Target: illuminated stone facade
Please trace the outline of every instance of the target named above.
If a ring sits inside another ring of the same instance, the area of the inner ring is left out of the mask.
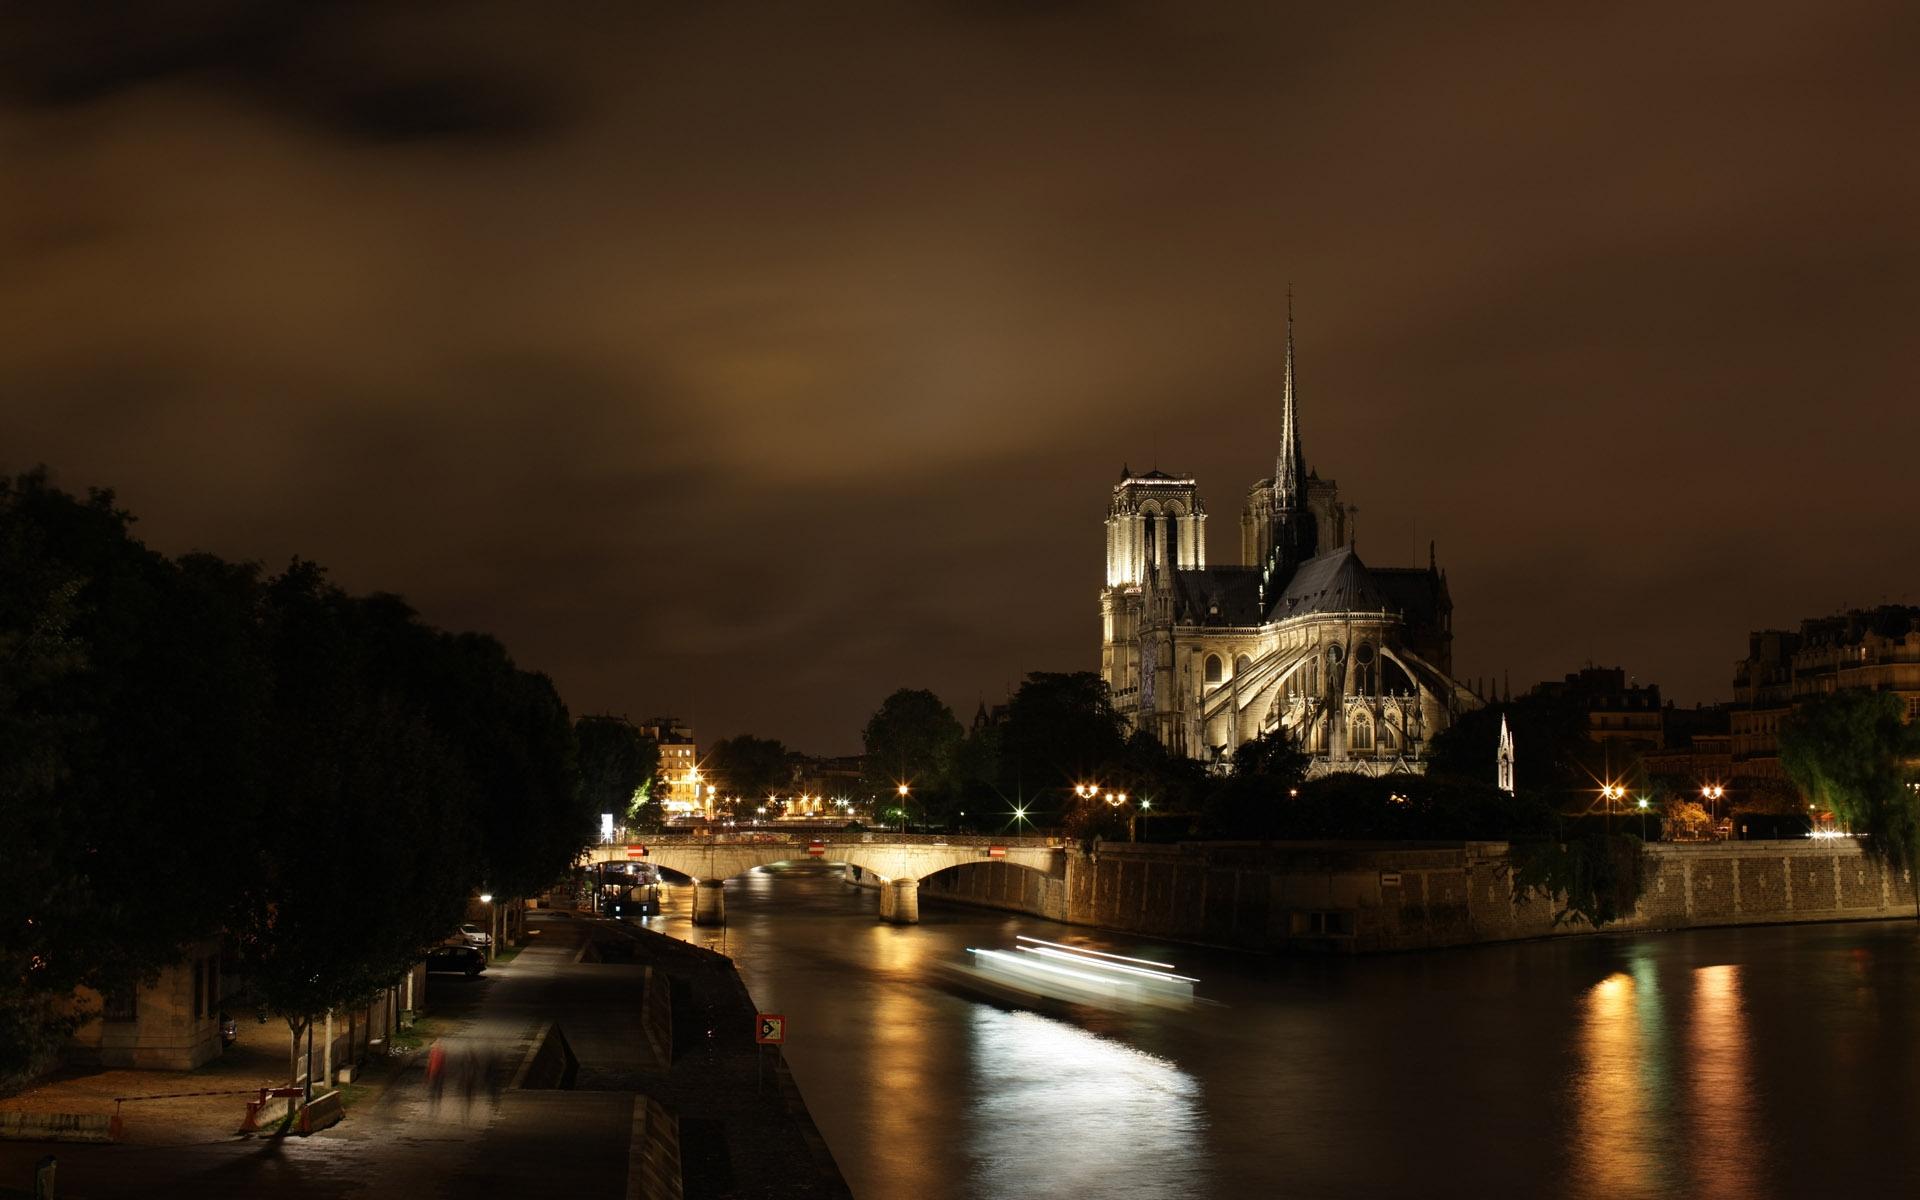
[[[710,815],[713,808],[713,791],[700,771],[696,740],[690,727],[673,717],[654,717],[640,726],[641,732],[655,741],[659,751],[659,761],[655,778],[653,796],[670,816]]]
[[[1751,632],[1748,656],[1736,665],[1731,720],[1731,771],[1737,781],[1771,780],[1784,783],[1787,777],[1779,756],[1780,723],[1806,699],[1844,689],[1867,689],[1894,692],[1908,721],[1920,719],[1920,606],[1885,605],[1801,622],[1798,631],[1764,630]]]
[[[1339,500],[1337,485],[1305,469],[1295,399],[1292,323],[1289,315],[1280,447],[1274,476],[1251,487],[1241,522],[1242,566],[1207,565],[1204,506],[1194,479],[1155,471],[1137,475],[1125,470],[1114,487],[1106,521],[1106,578],[1101,593],[1102,671],[1117,707],[1135,730],[1151,730],[1170,750],[1222,764],[1237,746],[1275,728],[1288,728],[1313,756],[1313,773],[1418,771],[1429,739],[1479,701],[1451,678],[1451,605],[1445,575],[1431,558],[1426,568],[1368,568],[1354,551],[1354,510]]]

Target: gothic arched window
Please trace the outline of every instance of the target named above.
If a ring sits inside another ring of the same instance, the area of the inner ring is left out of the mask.
[[[1350,728],[1350,748],[1357,751],[1371,750],[1373,746],[1373,729],[1371,721],[1366,714],[1360,713],[1355,715]]]
[[[1249,656],[1242,654],[1235,659],[1234,668],[1234,675],[1236,679],[1250,672],[1252,663]]]
[[[1209,654],[1205,660],[1204,677],[1205,683],[1209,686],[1216,686],[1222,682],[1223,668],[1222,659],[1216,654]]]
[[[1374,648],[1368,643],[1363,642],[1355,649],[1353,657],[1354,668],[1353,672],[1355,693],[1362,695],[1376,695],[1377,666]]]

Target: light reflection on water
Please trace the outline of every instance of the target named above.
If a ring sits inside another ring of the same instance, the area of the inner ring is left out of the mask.
[[[1597,1197],[1635,1196],[1649,1193],[1659,1172],[1655,1152],[1653,1112],[1659,1093],[1653,1085],[1661,1069],[1657,987],[1648,972],[1615,972],[1593,986],[1585,999],[1579,1027],[1580,1068],[1571,1085],[1573,1110],[1578,1120],[1570,1131],[1578,1195]]]
[[[1749,1058],[1752,1052],[1741,995],[1741,968],[1733,963],[1698,968],[1694,973],[1694,999],[1689,1039],[1690,1125],[1693,1134],[1692,1163],[1698,1195],[1714,1199],[1738,1200],[1755,1194],[1766,1146],[1753,1136],[1760,1126]]]
[[[1004,914],[923,904],[923,925],[902,929],[876,923],[874,897],[818,870],[752,874],[727,883],[728,931],[693,930],[680,903],[649,925],[718,949],[724,935],[757,1002],[789,1016],[788,1061],[856,1197],[937,1200],[1011,1196],[1506,1196],[1771,1198],[1897,1193],[1920,1172],[1920,1092],[1920,940],[1912,921],[1576,939],[1366,959],[1268,959],[1176,946]],[[999,1007],[949,986],[943,967],[964,961],[965,946],[1008,946],[1020,932],[1178,963],[1220,1007],[1177,1013],[1030,1012]],[[1850,1135],[1843,1155],[1814,1149],[1835,1130]]]
[[[1204,1163],[1193,1155],[1203,1129],[1197,1081],[1165,1059],[1116,1043],[1048,1016],[976,1005],[972,1014],[972,1064],[976,1077],[965,1125],[979,1153],[976,1195],[1000,1197],[1041,1196],[1158,1197],[1203,1194]],[[1035,1156],[1035,1139],[1043,1139],[1047,1149]]]

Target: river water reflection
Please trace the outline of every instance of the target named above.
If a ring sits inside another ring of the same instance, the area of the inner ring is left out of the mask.
[[[650,926],[733,954],[759,1006],[789,1017],[788,1061],[845,1176],[861,1199],[968,1197],[1382,1196],[1788,1197],[1911,1192],[1920,1170],[1920,927],[1909,921],[1579,939],[1361,959],[1258,958],[1168,944],[923,901],[919,927],[877,924],[875,894],[850,888],[829,867],[758,871],[727,883],[725,932],[691,927],[684,900]],[[966,947],[1006,947],[1021,933],[1174,963],[1199,979],[1204,1005],[1184,1011],[1038,1013],[987,1002],[953,986],[943,968],[964,961]]]

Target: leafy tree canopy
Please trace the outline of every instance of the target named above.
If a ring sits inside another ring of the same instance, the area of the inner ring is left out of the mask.
[[[706,771],[721,781],[719,785],[732,794],[750,799],[784,791],[790,786],[793,772],[792,755],[780,741],[742,734],[732,738],[724,738],[714,743],[707,756]]]
[[[590,812],[610,813],[629,822],[640,816],[639,807],[645,800],[645,791],[658,773],[660,757],[658,745],[621,717],[587,716],[576,720],[575,727],[583,801]]]
[[[1863,849],[1895,870],[1910,871],[1920,899],[1920,793],[1912,786],[1920,777],[1914,766],[1920,757],[1920,726],[1905,724],[1900,699],[1892,692],[1849,689],[1814,698],[1798,706],[1782,723],[1780,735],[1782,765],[1814,804],[1833,813],[1846,828],[1863,837]]]
[[[76,500],[36,473],[0,480],[0,846],[10,850],[0,884],[0,1087],[43,1064],[71,1031],[74,988],[111,992],[149,978],[192,943],[223,932],[235,940],[255,995],[298,1027],[316,1013],[362,997],[391,980],[458,922],[476,885],[507,895],[527,893],[562,873],[592,832],[592,814],[578,780],[572,725],[548,679],[518,669],[492,638],[433,631],[395,596],[348,597],[303,561],[265,582],[257,569],[198,554],[171,561],[140,544],[108,492]]]
[[[902,782],[910,787],[912,801],[924,814],[946,818],[959,795],[960,752],[965,732],[951,710],[932,692],[919,689],[900,689],[889,695],[868,721],[863,734],[866,768],[865,788],[884,802]]]
[[[1029,674],[1009,702],[1007,719],[1000,735],[999,783],[1005,795],[1033,799],[1039,812],[1057,812],[1078,782],[1114,780],[1128,753],[1125,723],[1113,706],[1104,680],[1092,672],[1057,673],[1039,672]]]
[[[1591,738],[1588,713],[1580,701],[1563,697],[1530,695],[1463,714],[1430,741],[1428,773],[1494,783],[1499,730],[1504,717],[1514,737],[1516,789],[1537,796],[1557,809],[1576,812],[1591,803],[1603,778],[1628,779],[1636,769],[1633,754],[1616,748],[1611,754]]]

